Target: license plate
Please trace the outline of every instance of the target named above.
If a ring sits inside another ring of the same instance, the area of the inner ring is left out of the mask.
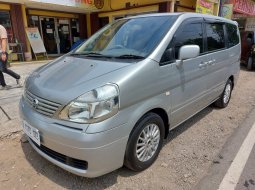
[[[25,121],[23,121],[23,129],[26,134],[37,144],[40,146],[40,137],[39,130],[33,127]]]

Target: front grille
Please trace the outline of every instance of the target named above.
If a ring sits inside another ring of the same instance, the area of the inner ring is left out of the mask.
[[[32,107],[38,112],[42,114],[47,116],[52,117],[56,111],[60,108],[61,104],[50,101],[39,97],[26,90],[25,93],[25,99],[31,107]]]
[[[88,164],[86,161],[73,158],[67,156],[60,153],[54,151],[42,145],[38,145],[31,139],[30,139],[31,141],[37,148],[50,157],[62,163],[75,168],[83,170],[87,170]]]

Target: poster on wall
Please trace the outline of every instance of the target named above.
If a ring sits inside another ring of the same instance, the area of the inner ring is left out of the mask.
[[[196,8],[196,12],[204,14],[208,14],[213,15],[214,13],[214,2],[210,2],[206,0],[197,0]]]
[[[255,31],[255,18],[247,18],[245,27],[245,31]]]
[[[37,53],[46,53],[46,50],[43,42],[39,32],[38,28],[26,28],[26,33],[32,48],[34,53],[36,54]]]
[[[221,16],[228,19],[231,19],[233,14],[233,4],[224,4],[222,7],[221,12]]]

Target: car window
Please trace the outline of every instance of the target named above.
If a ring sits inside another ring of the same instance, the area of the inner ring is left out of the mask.
[[[99,57],[98,54],[106,56],[116,58],[123,55],[130,55],[146,57],[152,52],[172,26],[177,18],[174,14],[170,16],[155,16],[141,17],[126,19],[118,20],[108,25],[95,34],[90,38],[79,48],[73,53],[78,54],[97,54],[96,56]]]
[[[202,53],[204,52],[203,33],[203,26],[202,22],[196,21],[198,22],[187,21],[183,23],[177,31],[172,40],[168,46],[166,51],[168,51],[168,53],[163,55],[161,59],[161,63],[166,62],[173,61],[179,58],[178,57],[179,50],[182,46],[187,45],[198,45],[200,48],[200,53]]]
[[[202,23],[193,23],[185,25],[178,35],[176,39],[175,46],[175,59],[178,59],[179,48],[185,45],[198,45],[200,48],[200,53],[203,53],[203,36]]]
[[[234,26],[236,25],[226,23],[227,39],[228,47],[232,47],[238,44],[239,42],[239,38],[237,26]]]
[[[223,25],[224,27],[223,23],[206,23],[206,28],[207,40],[207,51],[214,51],[220,49],[225,48],[224,28]]]

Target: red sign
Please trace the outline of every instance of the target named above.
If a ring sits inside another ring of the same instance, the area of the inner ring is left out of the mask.
[[[250,15],[255,15],[255,2],[254,2],[250,0],[235,0],[234,7],[234,11],[236,12],[245,14]]]
[[[203,7],[210,9],[213,5],[212,3],[204,1],[205,0],[200,0],[200,5]]]

